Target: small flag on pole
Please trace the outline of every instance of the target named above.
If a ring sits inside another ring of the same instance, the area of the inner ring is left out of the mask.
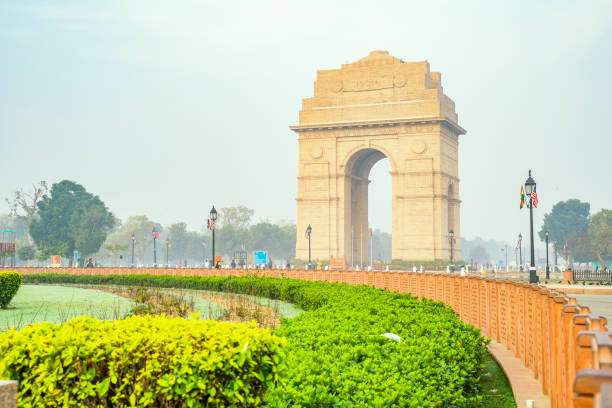
[[[523,189],[523,186],[521,186],[521,194],[520,209],[522,209],[525,204],[525,197]]]
[[[373,235],[373,231],[371,227],[369,230],[370,237],[374,236]]]
[[[533,191],[531,195],[532,203],[535,208],[537,208],[538,204],[538,199],[536,191],[536,186],[534,186]]]

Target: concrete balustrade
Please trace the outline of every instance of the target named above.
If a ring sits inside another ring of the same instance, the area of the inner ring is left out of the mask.
[[[367,285],[443,302],[457,313],[463,321],[481,329],[482,333],[511,350],[541,383],[543,393],[548,395],[552,408],[573,407],[603,407],[610,393],[605,384],[612,384],[612,333],[608,332],[606,318],[591,314],[589,308],[581,305],[562,291],[511,280],[487,278],[479,275],[458,276],[454,274],[434,273],[351,271],[258,270],[228,269],[126,268],[12,268],[22,274],[57,273],[80,275],[141,274],[191,276],[242,276],[255,273],[262,276],[346,283],[353,285]]]

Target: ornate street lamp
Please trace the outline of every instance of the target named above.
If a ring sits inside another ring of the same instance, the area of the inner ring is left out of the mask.
[[[546,279],[549,280],[550,278],[549,259],[549,247],[548,249],[549,241],[549,231],[547,231],[545,232],[546,244]]]
[[[522,273],[523,267],[522,248],[522,235],[523,234],[519,233],[518,238],[519,257],[519,266],[520,264],[519,271],[521,271]]]
[[[536,183],[531,176],[531,170],[529,170],[529,174],[528,178],[525,183],[525,192],[529,199],[530,221],[530,252],[531,260],[530,258],[529,279],[529,283],[537,283],[539,280],[537,276],[535,264],[534,246],[533,229],[533,205],[534,205],[532,192],[533,194],[536,187]]]
[[[132,253],[131,266],[132,268],[135,266],[134,263],[134,245],[135,247],[136,238],[134,232],[131,234],[132,246]]]
[[[156,255],[156,241],[159,236],[159,234],[154,226],[152,230],[153,237],[154,255],[154,267],[157,268]]]
[[[209,214],[209,217],[208,228],[212,230],[212,260],[213,268],[217,267],[215,259],[215,225],[217,218],[217,211],[213,204],[213,206]]]
[[[454,271],[453,253],[454,235],[454,231],[452,230],[449,231],[450,247],[450,267],[451,271]]]
[[[309,224],[306,230],[308,241],[308,261],[309,267],[310,269],[311,259],[311,236],[312,228],[310,224]]]

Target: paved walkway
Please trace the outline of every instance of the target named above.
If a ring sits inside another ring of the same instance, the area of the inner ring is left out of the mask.
[[[550,288],[556,288],[564,291],[569,297],[575,297],[580,305],[588,306],[593,314],[597,314],[606,317],[608,321],[608,326],[612,326],[612,286],[608,285],[545,285]]]
[[[539,380],[534,378],[532,371],[524,366],[521,360],[513,355],[514,353],[501,344],[492,340],[487,348],[500,365],[511,385],[516,403],[518,408],[523,408],[527,407],[526,400],[534,400],[533,408],[550,408],[550,398],[542,393],[542,386]]]
[[[572,297],[575,297],[580,305],[588,306],[593,314],[597,314],[606,317],[608,321],[608,326],[612,326],[612,295],[603,295],[581,294],[573,294]]]

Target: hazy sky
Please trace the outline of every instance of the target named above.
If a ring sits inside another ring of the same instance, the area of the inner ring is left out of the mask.
[[[0,1],[0,198],[41,179],[53,182],[68,178],[99,195],[119,218],[142,213],[163,224],[186,221],[192,229],[199,229],[212,204],[218,208],[241,204],[255,209],[257,219],[292,219],[296,217],[297,136],[287,128],[297,122],[302,98],[311,97],[317,69],[338,68],[382,48],[407,61],[429,60],[432,70],[441,72],[444,91],[455,101],[460,124],[468,133],[460,138],[459,161],[462,235],[513,241],[519,232],[528,233],[528,212],[519,210],[519,188],[532,168],[541,204],[535,213],[536,226],[555,202],[575,197],[592,203],[592,211],[612,207],[612,104],[612,2],[580,1],[519,2],[349,1],[268,2],[264,1]],[[370,218],[373,226],[390,231],[390,178],[387,164],[380,162],[371,173]],[[0,214],[9,210],[5,203],[0,203]]]

